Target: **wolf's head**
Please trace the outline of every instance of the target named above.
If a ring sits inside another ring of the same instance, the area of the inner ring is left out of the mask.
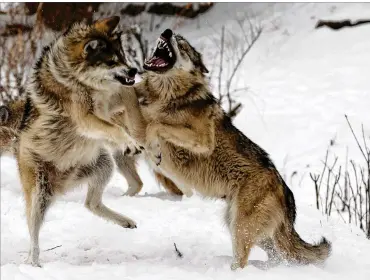
[[[71,77],[77,80],[81,83],[95,89],[109,89],[113,84],[133,85],[135,81],[134,79],[137,69],[128,66],[122,46],[120,33],[114,32],[119,22],[119,17],[115,16],[99,20],[90,25],[83,23],[77,23],[72,26],[50,47],[48,59],[48,65],[54,77],[60,82],[65,84],[71,81]]]
[[[166,29],[157,41],[157,45],[151,57],[144,62],[144,69],[162,74],[170,74],[174,70],[182,70],[188,72],[198,72],[202,74],[208,73],[208,71],[204,64],[200,53],[195,50],[185,38],[178,34],[174,34],[170,29]]]

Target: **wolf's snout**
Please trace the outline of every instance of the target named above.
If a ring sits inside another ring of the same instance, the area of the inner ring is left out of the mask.
[[[135,77],[135,75],[136,75],[138,71],[137,68],[131,68],[127,73],[129,77]]]
[[[163,39],[168,40],[172,37],[173,33],[171,29],[166,29],[161,35],[161,36]]]

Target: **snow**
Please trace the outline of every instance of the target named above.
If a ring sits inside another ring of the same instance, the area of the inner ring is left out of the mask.
[[[246,59],[238,75],[237,85],[249,87],[248,93],[239,95],[244,108],[235,121],[236,126],[249,137],[269,152],[278,169],[289,178],[293,171],[304,177],[300,185],[297,179],[287,181],[295,195],[298,211],[296,227],[302,238],[310,242],[318,241],[321,236],[327,237],[333,244],[333,252],[323,269],[314,266],[298,267],[279,266],[264,272],[251,265],[243,270],[232,272],[229,267],[231,263],[231,242],[228,231],[222,221],[224,206],[222,201],[205,199],[195,195],[189,198],[176,199],[162,192],[145,163],[141,162],[139,169],[145,187],[137,197],[121,197],[126,188],[126,181],[116,172],[107,188],[103,199],[109,207],[134,219],[138,225],[138,229],[123,229],[91,214],[83,205],[86,189],[80,188],[61,197],[49,211],[40,235],[42,269],[23,264],[23,260],[27,255],[29,239],[24,212],[24,203],[17,168],[14,159],[5,156],[1,160],[1,279],[149,279],[248,279],[283,279],[287,277],[303,279],[370,279],[370,242],[356,226],[345,224],[337,215],[327,218],[315,209],[314,189],[307,172],[319,169],[330,139],[336,136],[336,145],[331,149],[341,156],[349,145],[351,158],[360,159],[343,114],[348,114],[357,132],[363,122],[366,132],[370,132],[369,97],[370,81],[368,77],[370,61],[370,25],[336,31],[325,29],[314,30],[316,19],[365,18],[370,4],[305,4],[226,4],[218,3],[200,25],[200,29],[195,28],[196,22],[176,30],[196,45],[203,47],[207,60],[214,50],[208,40],[211,33],[217,31],[222,24],[231,24],[230,19],[237,13],[254,10],[257,17],[262,19],[266,30]],[[249,259],[266,259],[265,252],[255,247]],[[177,258],[173,242],[183,254],[183,258]],[[278,22],[278,28],[273,27],[273,23]],[[55,247],[59,247],[49,251],[43,251]]]

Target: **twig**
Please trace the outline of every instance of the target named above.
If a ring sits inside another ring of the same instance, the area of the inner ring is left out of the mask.
[[[330,166],[328,169],[327,187],[326,191],[325,208],[325,214],[328,214],[328,204],[330,184],[330,180],[332,173],[333,175],[333,170],[337,162],[338,158],[339,157],[336,157],[334,162],[331,168]]]
[[[348,200],[348,182],[347,178],[348,170],[348,145],[346,148],[346,157],[345,168],[344,187],[344,199],[347,200]],[[344,204],[342,210],[343,212],[344,210]]]
[[[310,173],[310,177],[312,181],[313,181],[315,186],[316,202],[316,206],[319,211],[319,198],[320,198],[318,186],[318,181],[320,177],[320,175],[318,175]]]
[[[219,104],[223,103],[222,102],[222,93],[221,84],[222,76],[223,64],[224,46],[224,40],[225,26],[222,26],[221,37],[221,42],[220,59],[219,74],[218,78],[218,82],[219,100]]]
[[[332,191],[331,196],[329,203],[329,207],[328,216],[332,215],[331,214],[332,205],[334,200],[334,195],[335,189],[338,184],[339,180],[341,176],[341,165],[339,168],[339,175],[335,175],[335,180]]]
[[[351,125],[347,116],[346,114],[345,117],[352,133],[352,134],[354,137],[360,150],[363,155],[365,159],[366,161],[367,159],[367,158],[358,140],[356,135],[353,130],[352,125]]]
[[[181,258],[183,257],[183,255],[178,249],[176,245],[176,243],[174,243],[175,250],[177,254],[178,257]]]
[[[59,245],[45,250],[44,251],[44,252],[53,250],[62,246],[63,245]]]
[[[370,149],[369,149],[367,144],[365,135],[364,131],[364,127],[362,123],[361,128],[362,126],[362,134],[364,145],[364,147],[367,153],[367,159],[369,159],[370,151]]]
[[[244,58],[253,46],[260,36],[262,32],[262,28],[258,28],[256,35],[252,38],[250,43],[246,49],[243,52],[240,58],[232,71],[232,73],[229,78],[227,82],[227,96],[229,100],[231,99],[230,94],[230,89],[232,81],[236,73],[244,59]],[[252,35],[252,37],[254,33],[252,29],[251,32],[253,32]]]

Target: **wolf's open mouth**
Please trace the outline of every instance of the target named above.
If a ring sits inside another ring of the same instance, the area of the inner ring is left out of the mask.
[[[126,76],[115,75],[115,79],[119,81],[122,85],[133,85],[135,83],[135,79],[134,77],[130,77]]]
[[[176,61],[175,53],[171,44],[170,42],[171,41],[166,39],[161,36],[159,39],[156,49],[152,57],[145,61],[144,65],[144,69],[154,71],[165,71],[171,68],[172,68]]]

